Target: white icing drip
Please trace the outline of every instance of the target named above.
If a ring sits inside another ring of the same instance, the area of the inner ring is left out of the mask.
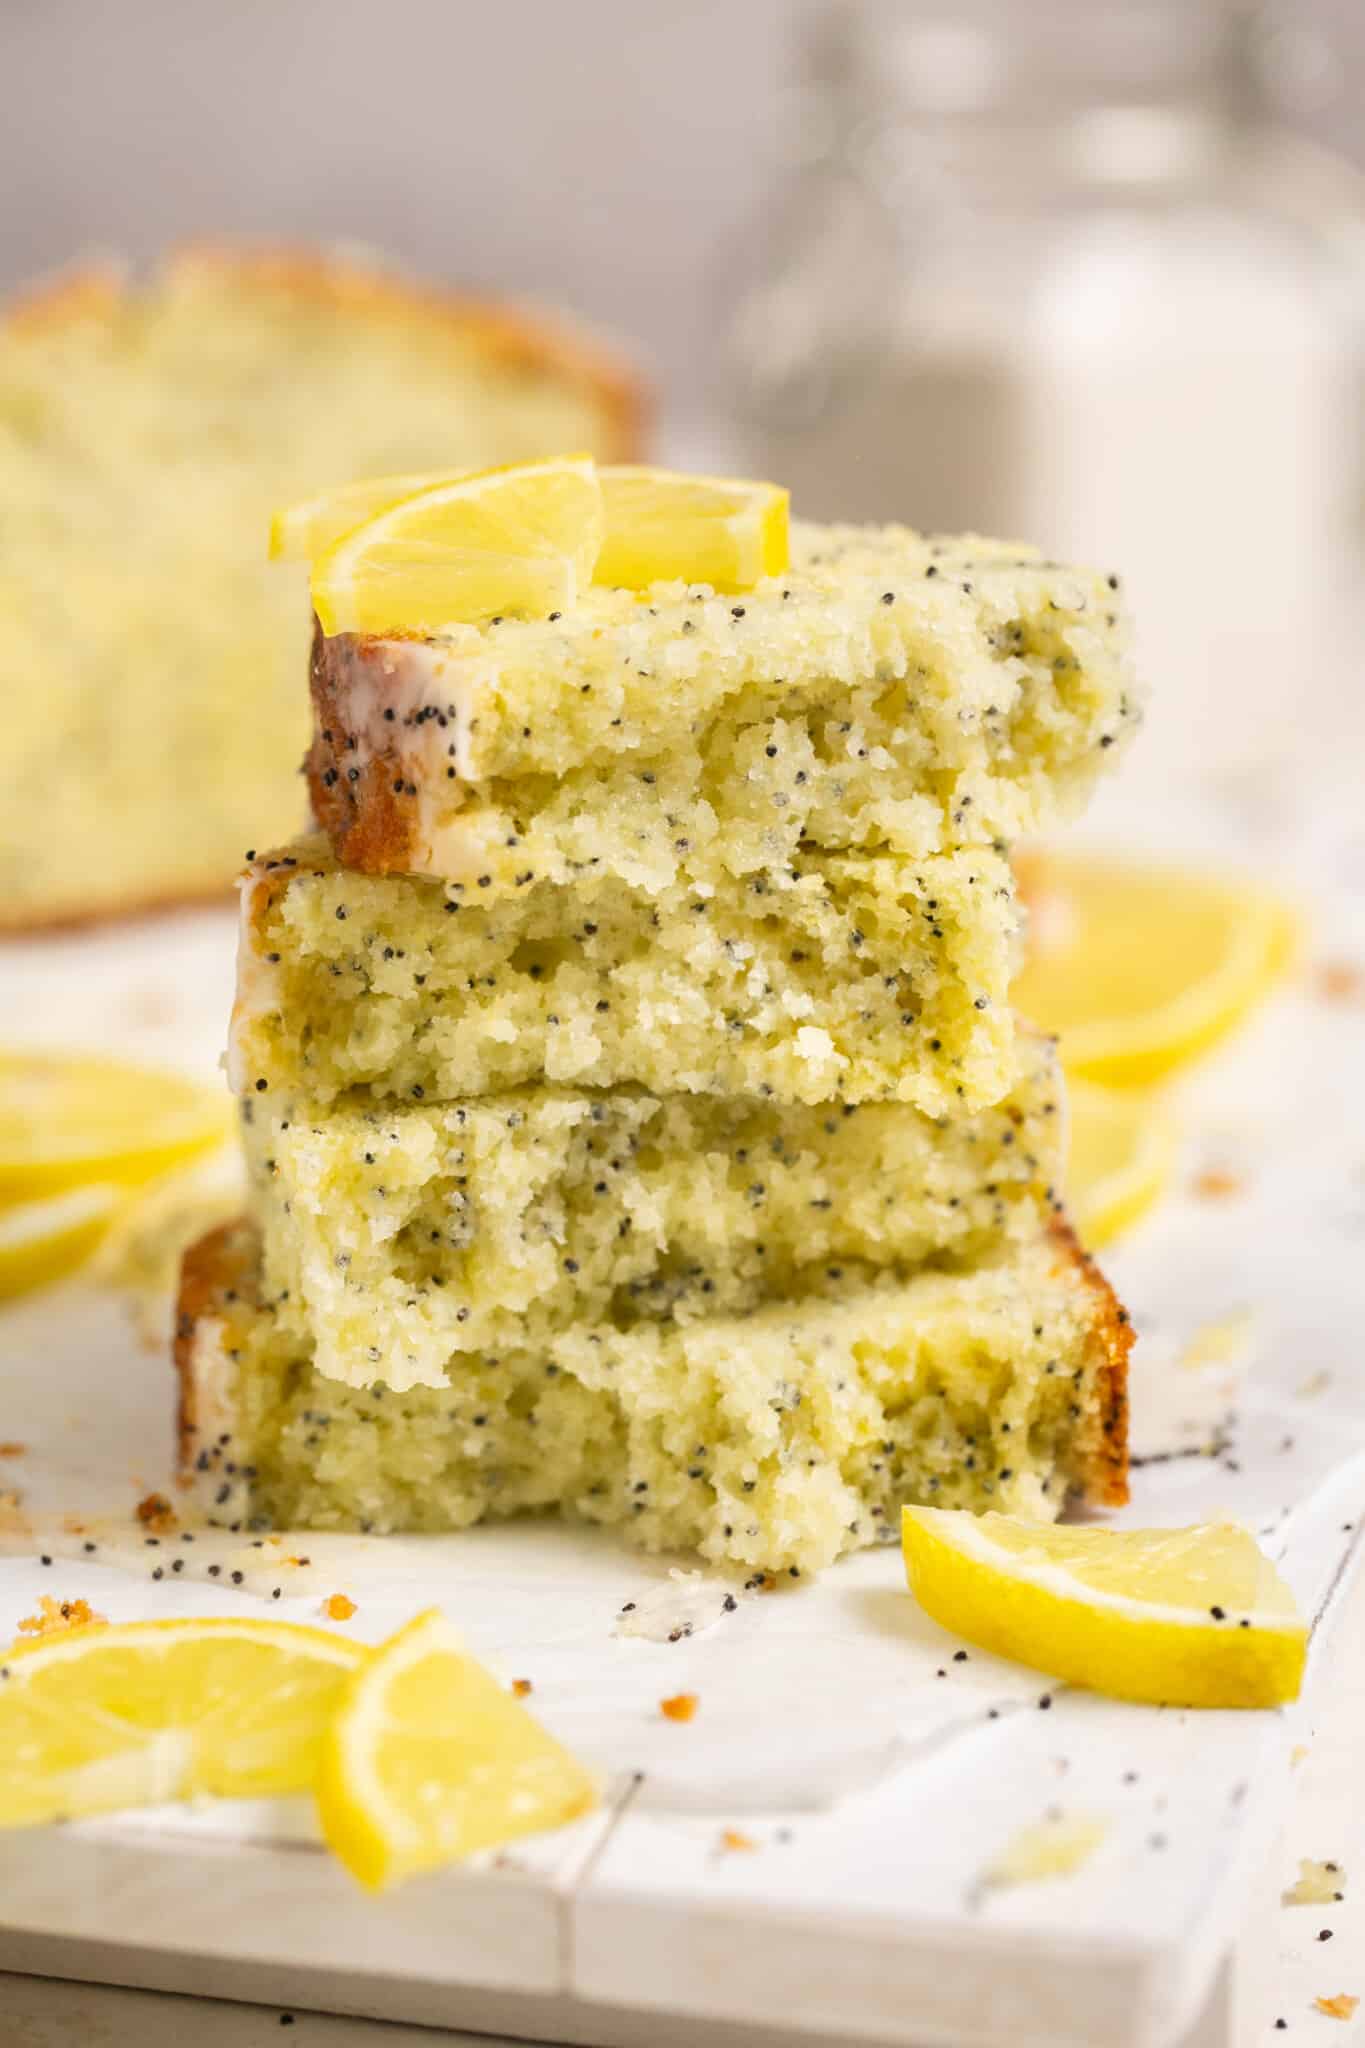
[[[260,1018],[282,1007],[281,979],[274,965],[266,960],[256,944],[256,902],[270,879],[260,868],[248,870],[238,883],[240,901],[236,988],[224,1061],[228,1084],[235,1096],[245,1095],[249,1085],[242,1042],[248,1028]]]
[[[392,753],[397,767],[426,795],[427,780],[447,782],[446,769],[453,765],[461,782],[475,779],[471,724],[496,672],[496,663],[482,651],[476,634],[469,644],[388,642],[367,659],[342,662],[334,685],[338,719],[354,745],[347,750],[350,762],[363,768],[378,757]],[[444,726],[434,717],[415,723],[422,711],[439,711],[447,718]]]

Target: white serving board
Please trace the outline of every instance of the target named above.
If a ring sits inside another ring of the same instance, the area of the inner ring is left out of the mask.
[[[1243,2048],[1222,1968],[1264,1875],[1286,1804],[1291,1759],[1331,1656],[1332,1633],[1365,1543],[1365,1096],[1359,1088],[1365,1009],[1321,1000],[1309,970],[1183,1091],[1183,1187],[1108,1265],[1140,1328],[1133,1400],[1138,1451],[1192,1450],[1226,1429],[1219,1456],[1162,1456],[1138,1467],[1128,1522],[1181,1521],[1230,1512],[1256,1526],[1317,1620],[1306,1702],[1280,1715],[1140,1711],[1067,1690],[954,1644],[909,1602],[896,1552],[867,1553],[798,1588],[754,1596],[678,1643],[621,1637],[615,1623],[627,1600],[706,1618],[717,1598],[599,1535],[540,1523],[419,1541],[313,1537],[243,1558],[240,1537],[146,1547],[131,1525],[131,1504],[171,1470],[171,1381],[165,1358],[140,1349],[116,1300],[84,1284],[25,1301],[0,1316],[0,1436],[28,1446],[0,1475],[21,1488],[34,1535],[10,1534],[0,1561],[0,1640],[44,1592],[84,1596],[108,1616],[263,1610],[314,1621],[326,1592],[352,1594],[355,1635],[376,1638],[424,1604],[441,1603],[497,1669],[533,1679],[535,1710],[611,1780],[600,1815],[481,1867],[428,1879],[378,1902],[361,1895],[319,1847],[302,1808],[170,1810],[0,1840],[0,1965],[571,2040],[721,2043],[798,2036],[964,2048]],[[211,1071],[230,989],[231,920],[211,915],[0,954],[4,1036],[122,1048]],[[1348,822],[1253,834],[1322,906],[1311,957],[1365,961],[1359,901],[1365,840]],[[1072,1878],[983,1892],[979,1875],[1017,1830],[1056,1809],[1106,1823],[1100,1849]],[[1213,1202],[1188,1191],[1208,1165],[1235,1176],[1238,1192]],[[668,1723],[656,1703],[679,1690],[700,1696],[696,1721]],[[62,1517],[97,1518],[94,1561]],[[211,1560],[244,1570],[240,1589],[203,1576]],[[756,1846],[725,1848],[727,1828]]]

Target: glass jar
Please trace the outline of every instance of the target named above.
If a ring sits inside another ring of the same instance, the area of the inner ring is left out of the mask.
[[[788,482],[802,514],[992,532],[1121,572],[1138,626],[1139,661],[1154,691],[1148,733],[1132,764],[1144,784],[1271,767],[1306,733],[1316,741],[1351,730],[1360,689],[1349,664],[1362,512],[1358,411],[1365,205],[1358,175],[1281,120],[1276,100],[1314,80],[1309,49],[1267,9],[1156,0],[1102,7],[1078,0],[1035,11],[1000,0],[847,0],[814,16],[788,123],[795,159],[733,287],[729,386],[747,465]]]

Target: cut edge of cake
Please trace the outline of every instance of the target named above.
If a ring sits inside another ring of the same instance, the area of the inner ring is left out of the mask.
[[[174,1344],[181,1470],[191,1495],[209,1520],[235,1528],[272,1526],[252,1505],[252,1440],[245,1436],[237,1364],[269,1315],[257,1296],[259,1242],[250,1224],[240,1222],[215,1229],[191,1247],[183,1262]],[[1088,1381],[1088,1410],[1077,1419],[1063,1471],[1066,1496],[1094,1505],[1119,1506],[1127,1499],[1127,1368],[1133,1333],[1126,1313],[1068,1225],[1058,1217],[1032,1248],[1080,1318],[1071,1336],[1080,1349],[1074,1378]],[[870,1538],[845,1520],[857,1490],[836,1462],[815,1478],[814,1491],[796,1504],[824,1525],[816,1531],[791,1527],[792,1497],[781,1494],[785,1528],[720,1526],[717,1513],[686,1525],[706,1532],[694,1539],[703,1556],[720,1566],[817,1569]],[[539,1508],[560,1506],[584,1519],[624,1524],[646,1547],[680,1549],[681,1541],[633,1521],[626,1511],[579,1496],[560,1501],[550,1492],[527,1504]],[[685,1484],[677,1450],[659,1451],[655,1437],[655,1479]],[[969,1288],[992,1268],[970,1276],[922,1275],[933,1289]],[[1044,1486],[1031,1511],[1045,1518],[1065,1505]],[[994,1487],[982,1486],[980,1503],[949,1497],[947,1505],[1002,1505]],[[890,1540],[887,1506],[872,1509],[880,1521],[870,1540]],[[480,1508],[449,1524],[428,1521],[417,1526],[464,1526],[487,1510]],[[667,1403],[647,1424],[647,1430],[668,1429]],[[358,1526],[330,1509],[324,1526]],[[392,1516],[382,1525],[396,1534],[405,1524]],[[725,1503],[737,1497],[731,1473]],[[338,1386],[336,1395],[354,1401],[356,1394]],[[751,1511],[763,1518],[762,1493]]]

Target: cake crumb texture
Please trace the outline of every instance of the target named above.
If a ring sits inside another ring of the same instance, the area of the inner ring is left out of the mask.
[[[1060,1223],[968,1271],[830,1282],[818,1297],[694,1323],[571,1329],[538,1346],[453,1358],[446,1386],[395,1391],[344,1387],[319,1375],[309,1350],[260,1296],[258,1238],[247,1225],[230,1226],[201,1241],[186,1258],[177,1329],[183,1463],[197,1500],[213,1520],[237,1527],[435,1531],[542,1509],[617,1528],[648,1550],[694,1550],[716,1565],[809,1573],[868,1543],[896,1540],[898,1508],[908,1501],[1054,1517],[1071,1494],[1109,1502],[1125,1497],[1124,1388],[1130,1330],[1109,1289]]]

